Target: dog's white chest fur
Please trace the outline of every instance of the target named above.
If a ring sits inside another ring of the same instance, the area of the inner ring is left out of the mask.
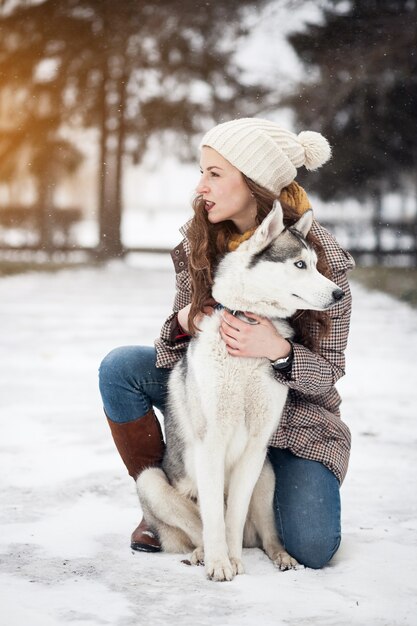
[[[275,399],[280,402],[286,390],[274,380],[271,364],[266,358],[241,357],[231,356],[228,352],[225,344],[220,335],[219,329],[222,313],[217,311],[210,317],[206,317],[201,324],[201,332],[191,346],[187,356],[189,370],[188,374],[199,391],[200,402],[204,405],[207,420],[215,416],[213,424],[206,423],[206,428],[216,428],[233,433],[237,427],[243,426],[249,435],[254,434],[261,428],[265,422],[271,421],[270,413]],[[251,418],[254,406],[262,405],[269,409],[262,415],[257,411],[258,419]],[[287,337],[292,335],[290,327],[283,324],[280,329]],[[279,418],[280,412],[275,417]]]
[[[182,412],[175,411],[181,417],[181,427],[185,445],[184,459],[187,470],[186,486],[183,477],[181,490],[196,494],[197,487],[196,458],[200,446],[212,441],[220,442],[225,472],[225,486],[227,492],[228,473],[245,451],[249,441],[259,440],[264,447],[278,424],[287,395],[287,388],[275,380],[270,362],[265,358],[250,358],[230,356],[219,332],[222,313],[216,310],[212,316],[204,318],[200,325],[201,330],[188,349],[186,361],[176,366],[170,378],[169,391],[171,404],[182,407]],[[291,327],[281,320],[278,331],[285,336],[291,336]]]

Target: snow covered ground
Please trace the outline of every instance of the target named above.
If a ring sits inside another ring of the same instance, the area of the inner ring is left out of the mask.
[[[417,312],[387,296],[353,285],[355,306],[348,355],[348,375],[338,384],[344,398],[343,415],[353,432],[353,450],[350,471],[342,488],[344,540],[331,565],[319,572],[306,569],[280,573],[259,550],[246,550],[244,556],[247,573],[224,585],[205,580],[204,569],[184,566],[177,555],[131,553],[128,536],[140,517],[135,490],[115,450],[102,411],[97,386],[97,368],[102,357],[116,345],[153,342],[173,299],[173,273],[168,257],[142,256],[99,269],[66,270],[55,274],[34,273],[0,279],[0,454],[0,623],[9,626],[76,626],[207,625],[228,626],[328,625],[412,626],[417,624],[417,506],[416,502],[417,464]]]

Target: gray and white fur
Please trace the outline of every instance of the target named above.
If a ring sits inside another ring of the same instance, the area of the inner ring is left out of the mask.
[[[196,337],[191,340],[186,354],[170,374],[168,408],[165,415],[166,451],[162,468],[148,468],[137,479],[139,497],[146,520],[159,535],[163,549],[168,552],[192,552],[190,559],[193,564],[204,563],[208,578],[219,581],[228,580],[244,572],[241,547],[260,547],[280,569],[294,568],[297,564],[281,545],[276,532],[273,505],[275,476],[266,454],[269,439],[277,428],[287,396],[287,387],[274,379],[274,371],[268,359],[230,356],[219,333],[222,311],[215,311],[212,315],[204,317]],[[287,319],[299,309],[326,310],[344,295],[337,285],[318,272],[316,254],[305,238],[312,224],[312,211],[305,212],[292,228],[284,228],[282,206],[276,201],[272,210],[252,236],[234,251],[226,254],[218,266],[213,287],[213,298],[229,309],[250,312],[270,319],[283,337],[291,338],[293,333]]]

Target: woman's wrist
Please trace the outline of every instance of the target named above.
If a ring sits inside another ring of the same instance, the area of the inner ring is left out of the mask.
[[[177,313],[177,324],[178,328],[182,333],[186,334],[187,333],[188,335],[188,329],[184,328],[184,326],[181,322]]]
[[[188,305],[182,309],[179,310],[177,314],[177,322],[179,326],[183,331],[185,333],[189,333],[188,324],[188,316],[190,308],[190,305]]]
[[[294,357],[293,346],[292,342],[288,340],[284,340],[290,345],[290,350],[287,355],[281,356],[274,360],[271,360],[271,364],[274,370],[286,375],[291,373],[292,367]]]
[[[281,337],[277,337],[278,341],[274,342],[268,355],[266,355],[268,359],[272,362],[276,361],[278,359],[287,357],[291,354],[292,350],[292,345],[290,341]]]

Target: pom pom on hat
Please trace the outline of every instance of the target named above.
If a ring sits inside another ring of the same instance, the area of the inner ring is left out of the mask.
[[[312,131],[302,131],[297,137],[298,140],[304,148],[305,154],[305,159],[304,166],[309,170],[316,170],[330,159],[331,155],[331,148],[327,140],[319,133]]]
[[[241,118],[217,125],[206,133],[201,142],[200,147],[207,146],[214,149],[244,174],[255,182],[272,192],[278,197],[283,189],[293,182],[296,176],[298,168],[304,165],[308,170],[315,170],[325,163],[331,156],[331,149],[326,139],[319,133],[312,131],[303,131],[298,136],[275,123],[268,120],[257,118]]]

